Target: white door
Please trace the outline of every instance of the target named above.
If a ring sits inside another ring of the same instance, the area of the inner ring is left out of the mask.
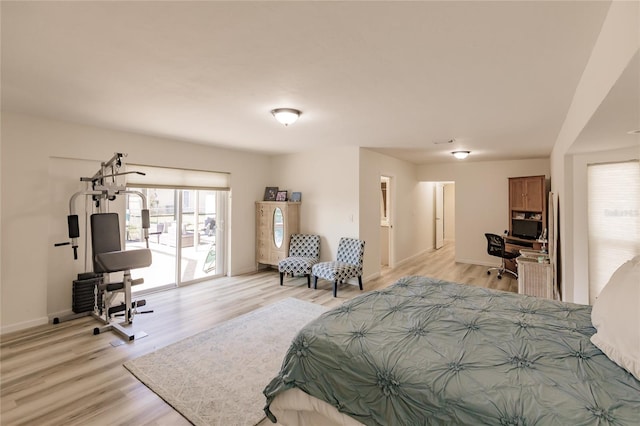
[[[444,203],[443,188],[443,183],[436,183],[435,199],[436,197],[435,204],[435,248],[438,249],[444,246],[444,225],[443,214],[444,210],[443,207]]]
[[[386,176],[381,176],[380,181],[381,192],[380,203],[381,208],[380,209],[381,222],[380,231],[380,260],[381,266],[385,267],[390,265],[391,241],[391,233],[392,229],[391,222],[390,202],[391,196],[391,178]]]

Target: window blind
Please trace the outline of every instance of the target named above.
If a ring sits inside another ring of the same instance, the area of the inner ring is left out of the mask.
[[[590,303],[593,303],[612,275],[619,266],[636,255],[640,254],[640,162],[636,161],[626,162],[589,165],[587,169],[588,179],[588,227],[589,287]]]
[[[146,175],[132,174],[127,175],[127,186],[143,187],[181,189],[230,190],[230,174],[228,173],[187,169],[169,168],[143,165],[131,164],[127,164],[127,171],[136,171],[144,173]]]

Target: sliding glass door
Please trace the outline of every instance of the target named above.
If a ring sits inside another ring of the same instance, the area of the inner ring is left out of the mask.
[[[181,194],[181,221],[183,229],[181,249],[180,270],[180,282],[187,282],[211,276],[220,275],[223,264],[223,257],[218,255],[217,235],[219,231],[218,223],[220,219],[218,215],[219,195],[219,191],[183,190]]]
[[[147,197],[150,214],[149,246],[152,251],[153,262],[150,267],[137,270],[135,276],[144,278],[145,283],[134,287],[133,291],[137,293],[174,287],[224,275],[224,228],[228,191],[190,189],[138,188],[132,187],[128,189],[143,192]],[[127,222],[126,249],[142,248],[144,244],[141,234],[141,206],[136,196],[130,196],[127,201]]]

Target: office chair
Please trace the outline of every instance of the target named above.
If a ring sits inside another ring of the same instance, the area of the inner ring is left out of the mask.
[[[498,272],[497,278],[501,279],[504,272],[512,274],[516,278],[519,276],[514,272],[506,268],[505,260],[512,260],[520,255],[517,253],[509,252],[505,250],[505,241],[503,237],[497,234],[485,233],[485,236],[487,240],[487,251],[489,255],[499,257],[501,258],[501,265],[498,267],[492,267],[487,270],[488,276],[491,272],[491,270],[497,270]]]

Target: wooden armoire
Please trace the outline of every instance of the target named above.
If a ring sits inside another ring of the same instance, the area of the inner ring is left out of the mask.
[[[299,233],[299,214],[300,202],[264,201],[256,202],[256,263],[258,268],[262,265],[266,265],[277,266],[280,261],[288,256],[290,239],[291,234]]]

